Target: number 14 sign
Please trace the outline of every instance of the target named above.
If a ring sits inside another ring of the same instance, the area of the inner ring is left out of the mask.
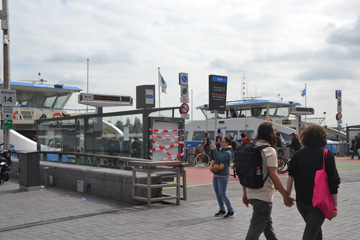
[[[0,92],[0,99],[1,97],[0,104],[2,104],[4,106],[15,106],[16,102],[16,90],[1,89]]]

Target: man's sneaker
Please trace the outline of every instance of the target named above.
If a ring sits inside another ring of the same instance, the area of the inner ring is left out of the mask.
[[[235,215],[235,213],[233,212],[227,212],[227,214],[222,218],[233,218]]]
[[[220,210],[219,212],[215,214],[215,217],[221,217],[225,215],[227,213],[224,211]]]

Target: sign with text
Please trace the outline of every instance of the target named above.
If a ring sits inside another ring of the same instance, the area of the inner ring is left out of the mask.
[[[2,89],[0,91],[0,104],[8,106],[15,106],[16,102],[16,90]]]
[[[13,106],[11,106],[3,105],[2,108],[2,119],[5,120],[13,120]]]
[[[13,129],[13,120],[3,120],[3,130],[9,130]]]
[[[209,75],[209,110],[225,110],[226,106],[226,102],[227,84],[227,77],[225,76]]]
[[[337,90],[335,91],[337,102],[337,110],[338,112],[342,112],[342,92],[341,90]]]
[[[180,97],[180,102],[185,103],[189,103],[189,99],[188,82],[188,73],[179,73],[179,77],[180,93],[181,99]]]

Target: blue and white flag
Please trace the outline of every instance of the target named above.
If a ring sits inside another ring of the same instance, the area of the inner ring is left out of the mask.
[[[161,87],[161,91],[164,93],[166,93],[167,84],[166,83],[164,80],[164,79],[161,74],[159,70],[159,77],[158,75],[159,79],[159,84],[160,84],[159,86]]]
[[[304,88],[301,92],[301,96],[303,97],[306,96],[306,88]]]

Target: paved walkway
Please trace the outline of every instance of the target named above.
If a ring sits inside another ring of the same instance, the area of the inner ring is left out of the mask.
[[[248,228],[252,211],[241,203],[242,191],[238,182],[229,182],[228,193],[236,213],[235,219],[214,218],[213,214],[218,211],[214,193],[211,184],[193,186],[188,188],[189,201],[182,201],[180,205],[157,204],[149,209],[120,204],[116,202],[64,190],[55,187],[31,192],[19,191],[17,182],[12,180],[0,186],[0,239],[119,239],[217,239],[244,239]],[[341,172],[342,183],[339,192],[339,216],[331,221],[326,221],[323,226],[324,239],[349,240],[360,240],[359,222],[360,204],[360,170],[345,172]],[[304,224],[295,206],[291,208],[283,206],[280,193],[275,194],[273,213],[274,229],[280,239],[301,239]],[[80,199],[86,198],[85,203]],[[263,234],[260,239],[265,239]],[[286,177],[281,178],[285,181]]]

